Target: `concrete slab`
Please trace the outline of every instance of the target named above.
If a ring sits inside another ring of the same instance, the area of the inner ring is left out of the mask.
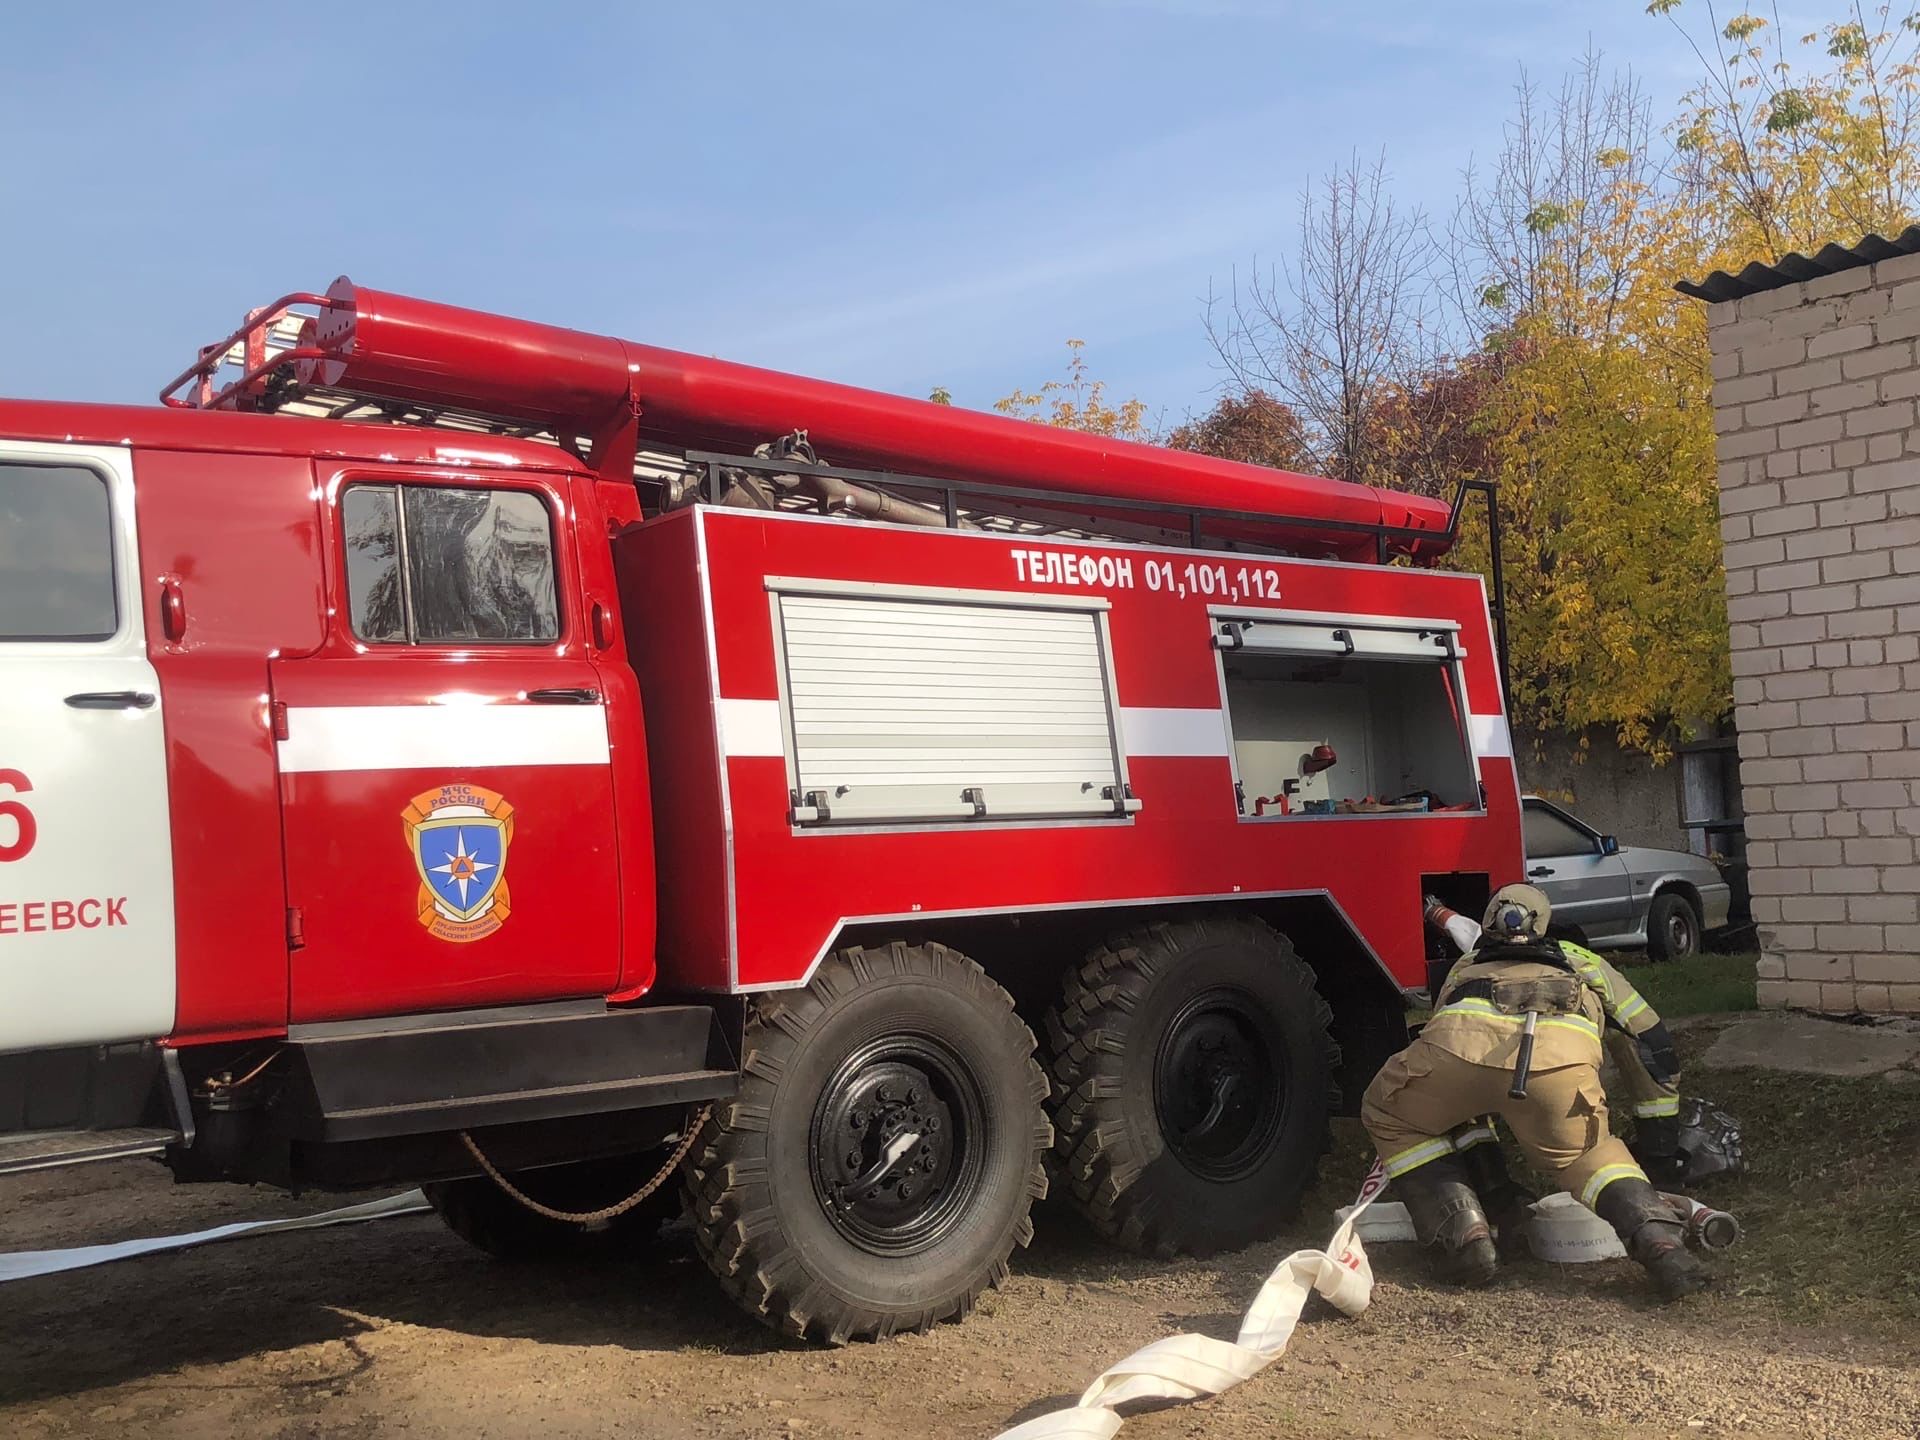
[[[1750,1010],[1723,1012],[1705,1012],[1697,1014],[1667,1018],[1666,1023],[1670,1031],[1677,1034],[1704,1027],[1717,1028],[1751,1018],[1754,1012]]]
[[[1698,1063],[1703,1067],[1721,1069],[1748,1068],[1843,1077],[1868,1076],[1899,1068],[1920,1057],[1920,1034],[1904,1026],[1854,1025],[1796,1013],[1772,1012],[1741,1020],[1721,1033]]]

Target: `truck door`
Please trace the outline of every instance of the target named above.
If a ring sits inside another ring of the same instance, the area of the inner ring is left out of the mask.
[[[130,455],[124,449],[0,441],[0,1052],[162,1037],[171,1031],[175,1014],[174,919],[161,695],[144,640]]]
[[[605,701],[593,662],[563,483],[535,475],[347,470],[324,476],[331,634],[315,655],[274,663],[273,679],[289,899],[291,1019],[297,1023],[606,993],[620,973],[620,898]]]

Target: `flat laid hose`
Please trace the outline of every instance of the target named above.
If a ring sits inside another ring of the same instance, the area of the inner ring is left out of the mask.
[[[1387,1185],[1383,1166],[1376,1160],[1352,1207],[1324,1249],[1292,1252],[1272,1270],[1243,1319],[1235,1342],[1227,1342],[1196,1334],[1175,1335],[1152,1343],[1100,1374],[1072,1408],[1051,1412],[1001,1433],[995,1440],[1106,1440],[1122,1427],[1117,1407],[1138,1400],[1192,1401],[1218,1395],[1253,1376],[1284,1354],[1308,1298],[1316,1291],[1346,1315],[1359,1315],[1370,1303],[1373,1278],[1370,1263],[1356,1232],[1356,1222]]]

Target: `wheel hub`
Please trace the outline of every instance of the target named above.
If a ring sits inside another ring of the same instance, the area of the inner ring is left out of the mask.
[[[815,1186],[830,1220],[846,1235],[867,1249],[888,1253],[922,1249],[938,1240],[958,1217],[972,1171],[978,1168],[971,1151],[966,1097],[956,1093],[956,1078],[938,1058],[925,1054],[878,1054],[869,1049],[851,1057],[821,1096],[813,1122],[812,1157]]]
[[[1284,1087],[1275,1062],[1279,1044],[1249,998],[1236,992],[1216,991],[1195,998],[1186,1005],[1166,1030],[1155,1066],[1155,1102],[1161,1129],[1169,1149],[1194,1172],[1216,1180],[1234,1179],[1255,1167],[1270,1144],[1284,1109]]]

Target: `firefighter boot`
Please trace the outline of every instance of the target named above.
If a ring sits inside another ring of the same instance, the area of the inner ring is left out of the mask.
[[[1497,1142],[1484,1142],[1471,1145],[1459,1154],[1469,1183],[1479,1197],[1484,1211],[1493,1226],[1499,1256],[1502,1261],[1512,1261],[1527,1254],[1527,1229],[1531,1205],[1537,1197],[1514,1179]]]
[[[1616,1231],[1631,1257],[1647,1269],[1663,1299],[1673,1301],[1699,1291],[1710,1283],[1710,1273],[1685,1246],[1685,1228],[1664,1198],[1645,1180],[1630,1176],[1608,1184],[1597,1197],[1594,1208]]]
[[[1628,1148],[1651,1180],[1659,1185],[1676,1186],[1683,1182],[1688,1157],[1681,1147],[1680,1124],[1677,1116],[1636,1119],[1634,1136]]]
[[[1451,1157],[1430,1162],[1395,1178],[1392,1189],[1406,1206],[1417,1238],[1423,1246],[1438,1247],[1437,1272],[1444,1281],[1470,1287],[1483,1286],[1492,1280],[1498,1268],[1498,1258],[1487,1217],[1459,1162]]]

